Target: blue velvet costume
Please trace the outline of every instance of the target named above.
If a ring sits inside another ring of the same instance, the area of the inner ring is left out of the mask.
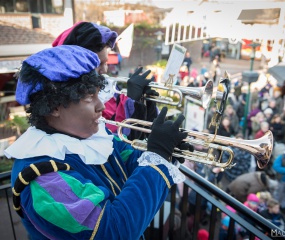
[[[98,123],[98,131],[88,138],[80,139],[58,132],[53,133],[35,128],[35,123],[11,145],[5,151],[6,157],[16,159],[12,171],[12,187],[14,208],[19,213],[31,239],[81,239],[113,239],[134,240],[139,239],[163,203],[172,185],[185,179],[184,175],[173,165],[156,153],[134,150],[131,146],[105,131],[105,125],[99,123],[101,109],[95,107],[96,115],[89,120]],[[32,74],[22,74],[18,81],[16,95],[17,101],[23,105],[37,103],[41,100],[44,105],[48,101],[52,102],[52,95],[38,98],[31,103],[30,96],[44,90],[45,79],[56,82],[66,82],[72,79],[85,82],[89,78],[89,85],[94,84],[94,78],[98,78],[97,72],[93,70],[99,66],[100,60],[96,54],[79,46],[64,45],[44,50],[26,59],[23,64],[21,71],[26,68],[33,69]],[[53,88],[53,94],[59,96],[57,89],[54,84]],[[41,116],[49,115],[52,110],[47,109]],[[41,77],[34,73],[36,68]],[[53,110],[55,105],[50,105]]]
[[[69,164],[73,170],[48,173],[38,177],[28,185],[21,194],[21,205],[24,215],[23,222],[33,240],[34,239],[138,239],[146,228],[164,201],[173,182],[165,165],[138,167],[137,159],[141,156],[142,152],[133,149],[125,143],[115,138],[113,138],[114,151],[105,164],[101,165],[87,165],[80,159],[78,155],[68,154],[63,162]],[[48,161],[52,158],[45,156],[41,156],[33,158],[16,160],[12,172],[12,186],[20,171],[32,163],[43,161]]]

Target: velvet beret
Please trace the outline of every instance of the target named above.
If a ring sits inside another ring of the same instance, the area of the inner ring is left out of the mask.
[[[79,46],[69,45],[63,45],[57,47],[45,49],[37,53],[32,55],[25,60],[20,71],[16,91],[16,99],[20,104],[25,105],[30,103],[29,97],[31,94],[42,90],[42,87],[40,83],[34,84],[31,82],[36,82],[35,79],[30,79],[33,77],[25,76],[24,78],[21,72],[25,71],[25,66],[29,65],[31,67],[35,69],[42,75],[51,81],[61,82],[66,81],[73,79],[79,78],[81,75],[89,73],[100,65],[100,60],[97,55],[97,54],[89,50]]]
[[[81,46],[93,51],[97,52],[101,51],[103,47],[107,45],[112,48],[115,46],[116,41],[118,34],[114,31],[111,30],[107,27],[90,22],[78,22],[71,27],[60,34],[52,44],[52,46],[67,45],[76,45]]]

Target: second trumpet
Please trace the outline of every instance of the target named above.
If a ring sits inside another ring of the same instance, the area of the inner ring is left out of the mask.
[[[150,87],[176,93],[179,97],[177,102],[173,102],[172,98],[161,96],[158,97],[154,96],[148,96],[144,99],[174,106],[180,106],[182,105],[183,95],[186,95],[198,100],[199,104],[205,109],[208,108],[209,105],[211,101],[213,92],[213,82],[214,81],[210,80],[202,87],[186,87],[175,85],[169,87],[159,83],[153,82],[152,81],[149,85]],[[112,82],[113,87],[113,91],[117,93],[122,94],[122,92],[118,90],[117,91],[116,85],[117,87],[117,83],[127,83],[128,79],[129,78],[123,77],[110,77],[106,75],[104,75],[107,80],[111,80]]]

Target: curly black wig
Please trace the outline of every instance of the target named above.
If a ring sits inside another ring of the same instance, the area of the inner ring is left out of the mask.
[[[51,133],[53,132],[52,128],[48,126],[45,116],[49,115],[51,113],[58,107],[61,105],[64,107],[68,107],[70,103],[78,103],[81,99],[85,97],[89,94],[94,94],[99,86],[102,91],[106,84],[105,78],[94,70],[87,74],[83,74],[80,78],[72,79],[67,81],[59,82],[51,81],[47,78],[39,73],[37,69],[24,62],[21,69],[19,73],[19,80],[25,83],[27,83],[33,86],[40,85],[42,86],[40,91],[33,93],[29,96],[30,100],[30,105],[27,110],[28,116],[28,120],[31,125],[36,127],[47,132]]]

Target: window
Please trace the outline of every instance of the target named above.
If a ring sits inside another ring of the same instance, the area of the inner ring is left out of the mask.
[[[63,0],[0,0],[0,13],[28,13],[26,12],[35,13],[45,13],[62,14],[63,12]]]
[[[31,13],[39,13],[43,12],[43,7],[42,5],[43,1],[39,0],[30,0],[30,9]]]
[[[0,0],[0,12],[3,13],[14,12],[14,5],[13,1],[5,0]]]
[[[15,12],[29,12],[29,7],[28,0],[16,0],[15,3]]]

